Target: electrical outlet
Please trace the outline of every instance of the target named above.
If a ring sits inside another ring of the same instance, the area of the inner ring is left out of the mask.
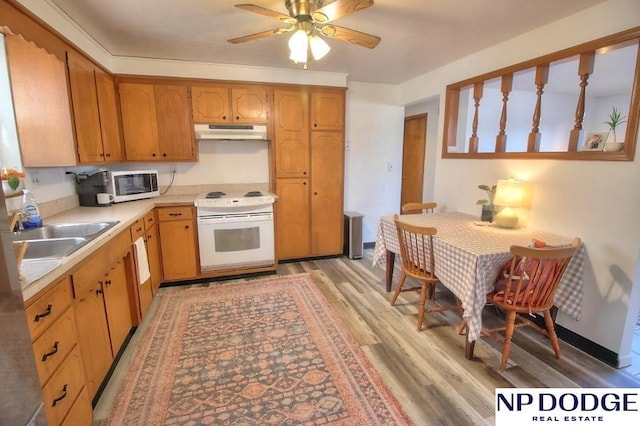
[[[393,162],[389,161],[388,163],[387,161],[387,171],[389,172],[393,172],[394,170]]]
[[[31,182],[35,184],[36,184],[40,183],[39,178],[39,172],[32,172],[29,174],[31,178]]]
[[[345,143],[345,151],[351,151],[351,142],[347,140]]]
[[[171,164],[170,167],[170,172],[172,173],[176,173],[177,171],[177,165],[175,164]]]

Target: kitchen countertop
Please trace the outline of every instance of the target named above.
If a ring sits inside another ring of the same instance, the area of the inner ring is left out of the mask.
[[[46,267],[52,269],[43,276],[25,285],[23,289],[23,298],[25,302],[59,278],[63,276],[88,256],[107,243],[115,236],[128,228],[138,219],[156,207],[192,204],[197,197],[196,193],[186,195],[165,195],[153,198],[116,204],[106,207],[77,207],[46,218],[43,224],[108,221],[119,221],[119,223],[110,229],[70,255],[56,260],[60,263],[51,262]]]

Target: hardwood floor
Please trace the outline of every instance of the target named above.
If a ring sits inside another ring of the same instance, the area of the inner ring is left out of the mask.
[[[464,425],[494,423],[494,390],[498,387],[640,387],[640,378],[613,368],[561,341],[561,360],[556,360],[547,339],[531,330],[521,329],[515,334],[509,365],[504,372],[499,371],[500,349],[495,342],[484,338],[476,343],[474,360],[464,358],[464,337],[455,332],[460,319],[455,311],[426,315],[422,331],[416,331],[417,293],[412,292],[402,293],[394,307],[389,304],[390,294],[384,291],[384,269],[371,267],[372,250],[365,250],[365,259],[351,260],[345,257],[280,264],[277,274],[284,275],[308,272],[340,316],[391,390],[417,425],[447,424]],[[106,419],[140,335],[144,332],[147,321],[142,323],[131,340],[94,410],[95,424],[100,424]],[[488,324],[500,321],[499,317],[487,306],[483,321]],[[439,287],[438,298],[453,298],[449,292]],[[180,291],[183,287],[162,287],[161,292]],[[151,316],[155,306],[154,302],[147,318]],[[396,269],[394,283],[400,272]],[[211,284],[194,284],[199,287]]]

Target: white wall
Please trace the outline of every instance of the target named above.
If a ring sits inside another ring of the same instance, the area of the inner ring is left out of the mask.
[[[398,190],[401,180],[402,144],[404,120],[404,107],[397,105],[398,92],[397,87],[387,85],[351,82],[347,90],[345,139],[350,149],[345,154],[345,210],[363,213],[363,242],[374,242],[380,216],[396,213],[399,209],[400,199]],[[388,163],[392,164],[392,171],[388,171]]]
[[[439,124],[439,140],[434,199],[447,209],[479,214],[475,201],[480,195],[477,184],[488,184],[509,176],[520,176],[534,184],[534,198],[529,227],[569,236],[580,236],[585,244],[587,256],[585,267],[583,313],[580,322],[560,313],[559,324],[619,354],[622,365],[629,362],[632,333],[640,302],[640,278],[637,273],[640,250],[640,228],[637,224],[640,196],[637,185],[640,180],[640,161],[631,162],[530,160],[499,160],[441,159],[443,116]],[[440,95],[444,107],[444,89],[446,85],[515,63],[636,26],[640,23],[640,2],[633,0],[610,0],[592,8],[467,57],[400,85],[404,103]]]

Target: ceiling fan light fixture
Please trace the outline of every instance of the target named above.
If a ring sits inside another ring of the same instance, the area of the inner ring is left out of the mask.
[[[308,41],[307,32],[302,29],[298,29],[291,37],[288,43],[290,50],[290,55],[289,57],[292,61],[300,63],[306,63],[308,54]]]
[[[331,49],[329,45],[321,38],[313,34],[309,35],[309,43],[313,58],[317,61],[324,57]]]

